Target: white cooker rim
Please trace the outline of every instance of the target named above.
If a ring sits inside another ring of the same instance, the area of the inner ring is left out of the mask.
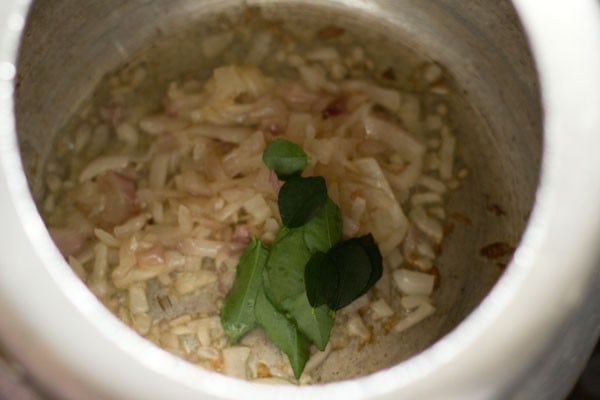
[[[594,277],[591,266],[598,262],[598,253],[591,239],[600,237],[600,211],[594,208],[600,201],[600,185],[593,185],[600,172],[600,158],[593,157],[600,145],[600,116],[597,112],[600,107],[600,9],[594,0],[575,0],[566,7],[561,1],[519,0],[513,1],[529,35],[539,70],[546,118],[543,170],[535,208],[521,244],[510,266],[487,298],[462,324],[436,344],[407,362],[364,378],[319,386],[297,387],[263,386],[233,379],[194,367],[142,340],[110,314],[72,273],[52,243],[29,193],[19,156],[12,113],[12,88],[18,41],[29,4],[28,0],[5,0],[1,6],[9,20],[0,42],[0,194],[0,219],[6,222],[0,229],[7,244],[0,255],[0,308],[4,321],[0,326],[0,336],[14,354],[42,383],[66,398],[91,398],[198,399],[201,393],[214,398],[313,399],[393,397],[400,389],[404,398],[487,398],[502,385],[509,384],[526,367],[525,360],[540,357],[551,339],[540,334],[562,323],[567,315],[580,305],[581,297]],[[33,278],[31,289],[46,296],[23,298],[22,287]],[[512,331],[540,333],[535,344]],[[569,218],[563,215],[562,204],[571,204],[577,207]],[[505,365],[507,357],[513,357],[515,369],[497,369]],[[60,315],[43,315],[49,306],[61,310]],[[564,244],[564,234],[578,236],[582,239]],[[566,291],[565,298],[558,299],[551,292],[558,288]],[[572,178],[576,173],[581,182],[593,183],[585,189]],[[578,64],[580,77],[572,76],[572,64]],[[575,140],[567,140],[563,131],[568,128]],[[553,312],[540,312],[550,306]],[[552,267],[552,275],[543,272]],[[435,375],[435,383],[427,380]]]

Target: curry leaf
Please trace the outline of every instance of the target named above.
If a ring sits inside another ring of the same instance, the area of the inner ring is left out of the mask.
[[[280,305],[287,298],[297,295],[305,291],[304,278],[304,269],[306,264],[312,255],[305,244],[303,230],[301,229],[288,229],[286,228],[282,234],[278,234],[273,245],[266,263],[266,270],[268,277],[267,293],[276,306]]]
[[[374,240],[373,236],[369,232],[369,234],[357,238],[363,248],[366,252],[370,260],[371,268],[371,274],[364,291],[362,294],[366,293],[381,277],[383,273],[383,269],[382,256],[379,249]]]
[[[237,267],[236,276],[233,286],[227,295],[220,315],[223,328],[230,342],[235,343],[246,333],[254,327],[256,323],[254,309],[257,296],[262,287],[262,274],[268,255],[268,251],[259,240],[253,239],[242,255]]]
[[[290,141],[283,139],[276,139],[267,147],[263,154],[263,162],[271,169],[275,171],[279,179],[284,180],[296,175],[300,175],[306,166],[307,165],[308,157],[301,147]]]
[[[291,321],[287,319],[285,315],[278,311],[265,295],[264,291],[259,291],[256,301],[255,312],[257,322],[263,329],[272,342],[283,352],[287,355],[296,378],[300,377],[307,361],[309,357],[309,352],[310,342],[298,329],[296,325]]]
[[[341,242],[342,234],[342,217],[339,207],[328,197],[325,181],[322,177],[300,177],[307,163],[307,157],[300,147],[286,140],[276,140],[264,151],[263,161],[277,173],[278,177],[286,181],[279,192],[278,205],[283,224],[277,233],[270,252],[255,238],[242,255],[238,267],[234,284],[227,296],[221,315],[221,323],[230,342],[235,343],[258,323],[273,343],[287,355],[296,378],[300,378],[309,357],[309,348],[311,341],[321,350],[325,350],[335,318],[335,311],[347,305],[366,292],[381,278],[383,270],[381,254],[371,234]]]
[[[336,296],[332,296],[333,301],[327,304],[333,309],[337,310],[349,304],[361,295],[367,290],[367,285],[370,279],[372,270],[371,263],[368,255],[358,239],[349,239],[333,247],[328,254],[336,265],[338,274],[338,288]]]
[[[312,341],[316,345],[319,350],[323,351],[327,344],[335,318],[335,313],[325,304],[315,308],[311,307],[305,292],[303,292],[293,297],[285,300],[282,305],[292,319],[296,322],[298,329]]]
[[[337,297],[339,281],[339,273],[336,265],[327,253],[320,252],[316,252],[310,259],[305,268],[305,285],[307,297],[311,306],[316,307],[326,304],[332,304],[336,301]]]
[[[321,209],[304,227],[304,238],[308,249],[312,252],[319,251],[326,252],[342,238],[342,221],[340,209],[331,199],[327,199],[326,203]]]
[[[381,278],[383,268],[381,255],[372,235],[368,234],[364,236],[347,240],[332,247],[326,254],[316,253],[308,262],[305,269],[305,286],[308,299],[312,306],[327,304],[332,310],[337,310],[349,304],[357,298],[364,294]]]
[[[321,177],[307,177],[305,178],[296,176],[291,178],[284,183],[279,192],[278,202],[279,210],[283,224],[290,228],[295,228],[303,225],[319,212],[328,199],[325,180]]]

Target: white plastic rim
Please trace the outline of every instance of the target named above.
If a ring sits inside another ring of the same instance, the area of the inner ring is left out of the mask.
[[[596,0],[571,0],[568,5],[560,0],[514,0],[530,39],[540,75],[545,121],[543,170],[535,207],[523,239],[508,269],[485,300],[459,327],[427,350],[405,363],[363,378],[325,385],[301,387],[252,384],[194,367],[141,339],[103,307],[70,270],[52,243],[29,193],[17,146],[12,98],[17,48],[29,4],[29,0],[3,0],[0,4],[0,212],[2,247],[0,254],[0,339],[41,384],[66,399],[237,399],[244,398],[279,399],[395,399],[401,394],[403,399],[479,399],[496,397],[528,373],[531,366],[549,352],[559,350],[556,334],[571,314],[581,307],[582,300],[598,277],[600,226],[600,156],[600,50],[600,9]]]

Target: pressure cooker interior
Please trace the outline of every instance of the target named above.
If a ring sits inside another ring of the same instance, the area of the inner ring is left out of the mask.
[[[171,82],[184,76],[206,81],[216,67],[229,63],[240,63],[246,55],[243,43],[227,59],[207,57],[203,39],[228,31],[252,33],[276,26],[302,40],[326,42],[327,46],[350,50],[359,45],[375,67],[372,75],[389,86],[411,94],[422,90],[413,82],[422,65],[436,65],[444,72],[445,91],[437,93],[448,107],[449,124],[457,141],[457,164],[465,169],[458,188],[449,192],[443,223],[445,236],[435,267],[438,283],[432,299],[437,312],[412,328],[369,344],[331,353],[315,377],[315,382],[339,380],[367,374],[409,359],[455,328],[479,305],[509,265],[512,252],[517,247],[534,200],[542,153],[541,112],[535,71],[524,35],[510,3],[505,1],[491,5],[485,2],[434,1],[394,2],[259,1],[250,6],[237,1],[171,1],[135,2],[109,1],[84,3],[65,0],[37,1],[32,5],[20,50],[15,100],[20,149],[32,194],[41,209],[47,189],[46,166],[62,138],[75,128],[84,107],[105,98],[110,78],[127,67],[144,65],[146,77],[136,90],[136,101],[158,104]]]

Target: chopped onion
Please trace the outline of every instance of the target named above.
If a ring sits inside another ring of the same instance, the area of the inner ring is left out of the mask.
[[[329,164],[335,152],[339,150],[338,139],[337,141],[335,137],[330,139],[315,139],[308,141],[305,145],[305,150],[311,158],[313,158],[317,161],[325,165]]]
[[[405,95],[401,106],[399,112],[401,121],[409,132],[416,135],[422,134],[423,129],[421,121],[421,108],[420,103],[418,97],[411,95]]]
[[[224,170],[228,177],[232,178],[242,173],[246,174],[262,166],[262,152],[266,145],[263,133],[260,131],[256,131],[245,139],[240,145],[232,150],[223,157],[222,164]]]
[[[430,295],[433,290],[435,280],[433,275],[414,271],[405,269],[400,269],[393,272],[393,278],[399,290],[406,295]]]
[[[231,126],[217,126],[205,124],[197,124],[182,131],[182,134],[194,137],[198,136],[201,137],[231,143],[238,144],[242,142],[252,134],[253,130],[247,127]]]
[[[199,344],[198,340],[196,336],[191,334],[187,334],[185,335],[179,335],[180,337],[180,343],[186,355],[190,355],[190,354],[194,353],[199,346]]]
[[[82,171],[79,177],[79,182],[84,182],[92,179],[99,175],[103,174],[109,171],[120,170],[126,168],[130,162],[130,158],[128,156],[114,155],[109,156],[102,156],[89,163]]]
[[[396,125],[374,116],[368,116],[364,121],[364,125],[367,136],[375,138],[388,144],[393,149],[401,154],[406,159],[412,161],[422,158],[426,150],[425,146],[400,127]]]
[[[150,135],[159,135],[170,132],[175,132],[185,128],[189,123],[180,119],[174,118],[164,115],[154,115],[145,117],[139,121],[139,126],[142,131]]]
[[[423,271],[427,271],[433,268],[433,263],[431,258],[424,257],[420,257],[413,260],[412,259],[412,264],[416,266],[418,268]]]
[[[322,364],[327,358],[330,354],[332,350],[331,342],[329,342],[326,347],[324,351],[318,351],[312,355],[306,364],[304,369],[303,374],[307,374],[311,372]]]
[[[224,245],[223,242],[215,241],[204,239],[200,239],[186,238],[181,244],[181,248],[182,252],[186,255],[192,255],[204,257],[209,257],[213,258],[217,256],[218,252],[222,249]]]
[[[199,342],[203,345],[197,349],[196,352],[201,359],[210,360],[217,360],[221,357],[219,350],[212,347],[208,347],[210,344],[210,340],[208,344],[203,344],[199,337]]]
[[[166,262],[165,259],[164,248],[160,245],[155,245],[147,249],[141,251],[136,254],[137,263],[140,268],[152,269],[158,267],[162,269]]]
[[[247,362],[250,355],[250,347],[234,346],[222,350],[223,360],[224,365],[223,372],[227,375],[242,379],[247,379]]]
[[[351,315],[346,324],[347,333],[351,336],[356,336],[364,340],[368,340],[371,334],[367,328],[364,324],[361,318],[358,314],[353,314],[355,315]]]
[[[444,208],[440,206],[435,206],[437,207],[432,207],[428,210],[429,214],[436,217],[441,220],[445,219],[446,217],[446,213]]]
[[[145,283],[141,282],[132,285],[129,287],[128,292],[129,308],[131,313],[145,313],[149,311],[149,306],[146,295],[146,287]]]
[[[387,266],[392,269],[396,269],[400,267],[404,261],[404,259],[401,252],[399,247],[396,247],[387,253],[385,261]]]
[[[442,182],[436,179],[426,175],[421,175],[417,182],[419,186],[422,186],[432,191],[440,194],[444,194],[447,190],[446,185]]]
[[[369,185],[383,190],[387,194],[392,197],[394,196],[389,183],[378,162],[372,157],[353,160],[353,164],[361,176],[362,181]]]
[[[94,251],[95,255],[93,268],[89,283],[91,290],[98,296],[105,296],[109,289],[107,280],[108,268],[108,247],[102,243],[95,244]]]
[[[116,127],[115,130],[118,138],[127,144],[133,147],[137,146],[138,140],[138,133],[136,128],[131,124],[127,122],[123,122]]]
[[[265,57],[269,54],[273,37],[269,32],[264,31],[256,35],[252,44],[246,56],[245,63],[252,65],[256,65],[262,62]]]
[[[151,218],[151,214],[147,213],[144,213],[130,219],[121,225],[115,227],[113,231],[114,235],[118,238],[121,239],[131,235],[136,232],[140,231],[146,224],[147,221]]]
[[[342,216],[343,228],[343,234],[345,237],[349,237],[353,236],[357,234],[360,228],[360,224],[356,221],[346,216]]]
[[[418,240],[416,251],[421,255],[432,260],[435,259],[436,255],[434,250],[432,246],[426,241],[424,240],[420,240],[419,242]]]
[[[68,256],[68,262],[70,266],[77,275],[81,280],[85,281],[87,277],[87,272],[80,261],[76,258],[72,256]]]
[[[443,202],[443,200],[439,193],[433,192],[428,192],[426,193],[420,193],[414,194],[411,198],[411,203],[413,206],[417,206],[425,204],[439,203],[438,204]]]
[[[379,243],[379,247],[382,255],[385,257],[397,247],[399,246],[406,236],[408,229],[408,223],[393,231],[390,235]]]
[[[243,207],[252,217],[253,221],[252,223],[256,225],[260,225],[270,217],[272,216],[272,212],[270,208],[264,198],[262,194],[257,194],[243,203]]]
[[[366,91],[375,103],[382,106],[392,112],[396,112],[400,109],[401,98],[400,94],[397,90],[388,88],[384,88],[372,85],[369,85],[366,89]]]
[[[78,229],[68,228],[50,228],[49,231],[50,235],[63,256],[68,257],[80,253],[86,246],[90,237],[88,233]]]
[[[364,81],[347,81],[342,83],[343,90],[364,92],[370,97],[373,102],[385,108],[393,113],[397,113],[399,111],[401,103],[401,98],[400,94],[397,90],[389,88],[385,88],[370,84]]]
[[[388,304],[382,298],[370,304],[371,310],[375,319],[380,319],[387,318],[393,315],[395,313]]]
[[[407,311],[411,311],[425,303],[429,303],[431,299],[427,296],[423,295],[409,295],[407,296],[403,296],[400,301],[402,307]]]
[[[167,179],[171,157],[170,153],[160,153],[153,157],[152,161],[150,162],[149,181],[149,187],[152,189],[161,189],[165,186]]]
[[[435,312],[435,308],[431,304],[427,303],[422,303],[416,310],[409,314],[397,324],[394,326],[393,330],[398,333],[406,330],[410,328],[425,319],[431,315]]]
[[[134,329],[141,335],[145,335],[151,330],[153,320],[151,316],[146,313],[131,313],[132,324]]]
[[[298,113],[293,113],[289,115],[289,116],[286,134],[291,140],[299,143],[303,143],[307,135],[307,128],[313,125],[313,119],[310,114]]]
[[[177,292],[181,295],[185,295],[190,293],[198,289],[213,283],[217,281],[218,278],[214,272],[205,270],[199,270],[201,271],[185,272],[177,276],[175,280],[175,288]]]
[[[212,196],[214,193],[213,188],[209,184],[204,176],[192,170],[183,170],[182,173],[174,178],[176,188],[182,191],[190,194],[194,196]]]
[[[202,51],[205,57],[210,58],[214,58],[220,54],[230,45],[234,38],[234,32],[230,31],[215,34],[205,37],[202,41]]]
[[[392,234],[395,229],[390,220],[388,211],[382,208],[378,208],[369,214],[370,219],[372,228],[372,234],[375,236],[373,237],[382,239],[387,237]]]
[[[369,300],[367,295],[364,295],[355,300],[350,304],[342,309],[343,313],[349,314],[354,313],[362,309],[367,307],[369,304]]]
[[[116,269],[113,271],[112,278],[113,284],[118,288],[126,288],[130,285],[136,282],[146,281],[156,277],[164,272],[164,268],[142,269],[133,269],[131,268],[123,270]]]
[[[213,75],[207,84],[212,95],[210,103],[213,105],[218,105],[220,109],[224,106],[223,101],[227,100],[232,101],[242,94],[247,94],[256,99],[263,95],[271,87],[271,82],[258,68],[251,66],[236,66],[230,65],[217,68],[213,71]]]
[[[422,207],[414,207],[409,214],[410,219],[412,220],[419,230],[420,230],[432,239],[438,244],[442,242],[443,236],[443,228],[440,222],[433,218],[427,215],[425,211]]]
[[[172,269],[179,268],[183,267],[185,265],[186,259],[184,255],[177,251],[170,250],[172,251],[166,251],[165,254],[165,261],[168,266]]]
[[[193,227],[193,222],[192,215],[189,208],[183,205],[179,205],[178,212],[177,214],[178,218],[178,222],[179,228],[181,233],[188,234],[192,231]]]
[[[196,330],[196,336],[201,346],[209,347],[211,343],[210,329],[206,326],[198,326]],[[212,349],[215,350],[213,354],[217,354],[217,357],[212,357],[214,358],[218,358],[218,354],[217,349]],[[206,356],[205,356],[202,358],[210,358]]]
[[[108,252],[108,248],[104,243],[99,243],[94,247],[95,257],[92,275],[92,280],[97,281],[104,280],[108,271],[108,262],[107,258]]]
[[[106,245],[110,247],[118,248],[120,246],[120,242],[119,240],[109,233],[99,228],[95,228],[97,229],[94,229],[94,233],[97,238]]]
[[[325,71],[321,67],[317,65],[310,66],[304,65],[298,66],[298,70],[302,79],[308,88],[313,91],[324,90],[330,92],[336,93],[338,91],[336,85],[327,81]]]
[[[447,180],[451,179],[453,175],[453,169],[454,155],[456,144],[456,137],[450,133],[449,128],[443,127],[441,131],[442,144],[439,152],[440,164],[440,175],[442,179]]]
[[[358,224],[359,224],[361,220],[366,209],[366,200],[362,197],[357,197],[353,199],[351,209],[350,216],[352,220]]]
[[[423,161],[421,158],[419,158],[410,163],[403,171],[399,174],[386,173],[388,180],[393,188],[398,191],[405,191],[411,189],[418,181],[422,175]]]

